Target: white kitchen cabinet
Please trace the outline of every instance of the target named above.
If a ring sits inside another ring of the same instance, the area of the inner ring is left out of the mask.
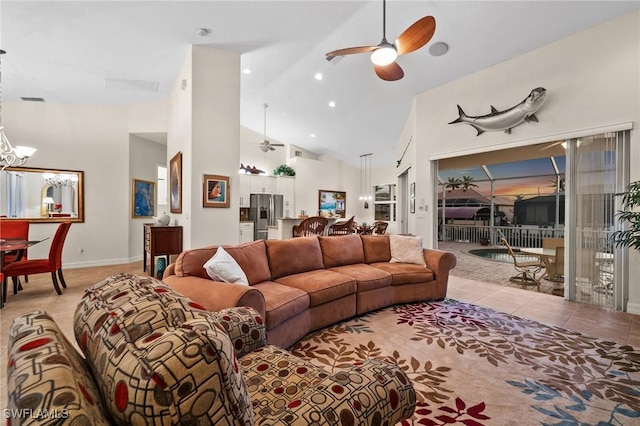
[[[287,176],[277,176],[276,179],[276,185],[275,194],[283,194],[283,217],[296,217],[295,200],[295,177]]]
[[[239,186],[238,191],[240,199],[240,207],[250,207],[250,194],[255,194],[266,193],[270,194],[275,193],[276,186],[275,183],[275,178],[272,176],[255,175],[247,174],[239,174]]]
[[[240,244],[252,241],[254,240],[254,223],[252,222],[241,222],[240,225],[240,235],[239,242]]]
[[[239,207],[246,207],[246,208],[250,207],[250,192],[251,194],[249,175],[245,175],[241,174],[239,177],[238,191],[240,204]]]

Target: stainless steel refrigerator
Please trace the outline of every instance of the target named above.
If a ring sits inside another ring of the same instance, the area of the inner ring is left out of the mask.
[[[268,227],[273,226],[277,226],[277,218],[281,218],[283,214],[283,195],[271,194],[250,194],[250,201],[249,220],[254,221],[254,240],[264,239],[268,240]]]

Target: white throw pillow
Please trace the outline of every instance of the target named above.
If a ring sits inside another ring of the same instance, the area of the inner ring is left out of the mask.
[[[390,241],[391,263],[411,263],[426,266],[423,253],[423,245],[422,247],[423,238],[419,236],[414,237],[391,234],[389,235]]]
[[[249,285],[246,275],[235,260],[223,247],[219,247],[214,255],[203,265],[207,273],[212,280],[238,284]]]

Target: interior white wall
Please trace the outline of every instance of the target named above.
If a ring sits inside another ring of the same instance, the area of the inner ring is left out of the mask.
[[[167,153],[166,146],[134,135],[130,135],[129,144],[129,181],[131,182],[129,186],[129,217],[128,240],[128,252],[130,257],[141,258],[144,249],[143,240],[144,231],[143,223],[153,223],[153,218],[133,218],[131,204],[133,187],[132,185],[133,179],[139,179],[156,182],[157,178],[157,164],[165,165]],[[156,216],[163,214],[167,209],[165,205],[161,211],[162,206],[158,206],[156,200]]]
[[[185,228],[184,243],[186,247],[196,247],[209,245],[213,242],[221,244],[234,244],[239,242],[239,228],[238,197],[230,197],[230,208],[202,208],[203,174],[230,176],[230,188],[238,186],[238,175],[240,144],[240,53],[201,46],[193,46],[191,58],[191,79],[187,83],[187,91],[191,92],[191,105],[189,109],[191,113],[191,140],[185,139],[183,146],[183,210],[182,217]]]
[[[304,209],[309,216],[316,215],[319,208],[319,190],[340,191],[346,192],[346,217],[356,216],[356,222],[364,215],[363,209],[358,200],[360,184],[359,170],[341,161],[330,157],[322,156],[318,160],[302,157],[296,157],[291,160],[291,166],[296,170],[295,189],[295,200],[296,210],[295,215],[299,214]]]
[[[513,146],[556,140],[571,132],[581,132],[631,121],[634,127],[631,138],[631,180],[640,180],[640,133],[637,129],[640,118],[640,13],[634,12],[571,36],[529,53],[421,94],[416,98],[416,150],[411,161],[416,165],[416,190],[418,198],[424,197],[428,202],[429,209],[424,218],[416,220],[416,233],[424,236],[426,242],[432,241],[434,215],[437,211],[433,199],[435,184],[431,179],[432,165],[428,158],[461,155],[471,150],[484,149],[488,151]],[[544,86],[548,91],[546,103],[537,114],[540,123],[524,123],[514,128],[511,134],[500,132],[488,132],[476,137],[476,130],[465,124],[447,125],[458,116],[456,104],[460,104],[468,115],[482,115],[490,112],[490,104],[501,110],[518,104],[534,87]],[[631,284],[629,307],[640,307],[640,286]],[[632,270],[630,276],[637,276],[640,271],[640,257],[637,252],[631,252]]]

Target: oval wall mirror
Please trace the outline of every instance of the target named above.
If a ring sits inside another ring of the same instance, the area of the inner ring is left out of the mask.
[[[27,219],[33,222],[60,222],[64,221],[79,222],[84,222],[84,198],[83,175],[81,171],[20,167],[11,167],[0,173],[0,192],[2,200],[0,204],[0,216],[4,219]]]

